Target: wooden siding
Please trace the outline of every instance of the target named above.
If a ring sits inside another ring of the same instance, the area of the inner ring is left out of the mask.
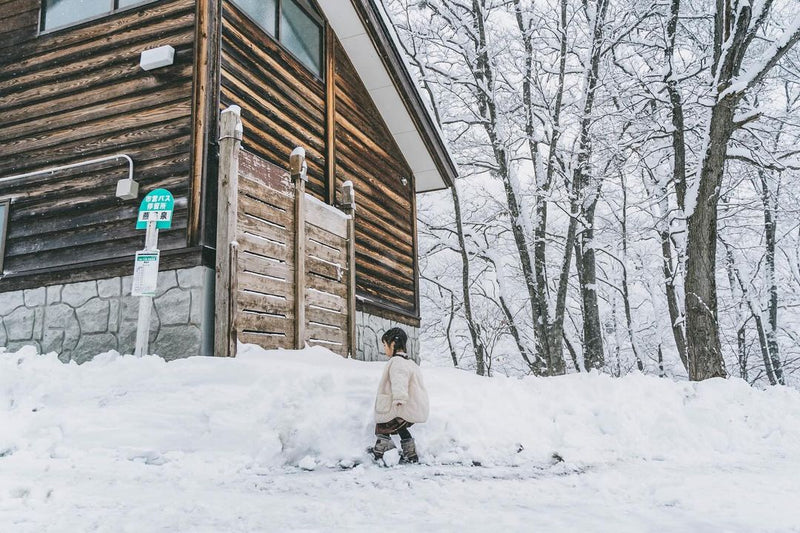
[[[37,35],[40,0],[0,0],[0,178],[124,152],[132,157],[141,194],[159,186],[171,190],[177,201],[172,229],[161,233],[159,247],[166,251],[186,248],[192,125],[192,87],[195,35],[195,0],[163,0],[47,34]],[[0,292],[20,285],[12,280],[36,271],[38,285],[47,284],[49,272],[71,279],[89,263],[108,267],[109,261],[130,257],[143,243],[143,232],[134,229],[138,201],[121,201],[115,197],[116,180],[127,176],[127,164],[119,161],[0,184],[0,198],[12,199],[5,265],[5,276],[0,283]],[[175,64],[147,73],[138,66],[142,50],[168,44],[176,48]]]
[[[335,81],[336,107],[336,175],[337,187],[347,180],[353,181],[358,207],[356,218],[356,276],[360,308],[372,311],[377,307],[382,308],[384,316],[416,325],[418,313],[416,282],[416,257],[414,213],[415,198],[412,173],[341,45],[337,44],[335,52],[336,64]],[[407,184],[403,185],[401,178],[406,178]]]
[[[347,255],[348,217],[305,192],[300,198],[287,174],[278,167],[246,151],[239,151],[238,162],[237,222],[235,235],[230,237],[238,244],[236,257],[228,268],[235,269],[235,281],[226,297],[234,299],[234,337],[243,343],[254,343],[268,349],[281,348],[291,349],[305,345],[322,345],[345,357],[352,351],[348,332],[349,263]],[[303,201],[304,222],[298,223],[298,199]],[[303,328],[297,330],[297,319],[303,321]],[[301,275],[297,273],[298,264],[302,264]],[[226,189],[222,194],[233,194]]]
[[[294,189],[283,171],[242,150],[239,157],[237,234],[232,238],[239,243],[238,263],[231,267],[237,269],[238,287],[229,297],[235,299],[237,337],[241,342],[257,344],[269,349],[294,347],[295,316],[294,287]]]
[[[417,304],[413,178],[412,173],[345,52],[336,39],[331,39],[335,44],[335,186],[338,190],[346,179],[354,183],[358,206],[356,218],[356,280],[360,308],[374,311],[379,307],[384,316],[416,325],[419,309]],[[287,168],[289,155],[296,146],[306,148],[309,175],[308,191],[320,200],[329,201],[329,189],[326,171],[326,86],[288,52],[229,2],[223,2],[221,73],[221,109],[233,104],[241,107],[244,130],[243,148],[282,168]],[[407,186],[401,183],[401,177],[407,178]]]
[[[329,39],[328,50],[334,50],[333,116],[327,116],[326,85],[228,1],[222,1],[221,35],[215,34],[216,20],[195,28],[197,4],[194,0],[163,0],[47,34],[38,36],[39,0],[0,0],[0,177],[117,153],[126,153],[133,158],[142,193],[159,186],[170,189],[177,199],[173,230],[162,232],[159,245],[169,255],[184,249],[199,264],[200,248],[186,248],[197,223],[214,229],[214,175],[208,175],[205,221],[198,220],[200,174],[206,161],[213,167],[213,156],[193,160],[193,153],[204,149],[205,139],[214,140],[217,106],[240,105],[246,134],[243,148],[285,169],[293,147],[305,147],[309,169],[308,193],[325,202],[335,197],[329,184],[326,122],[334,121],[335,189],[346,179],[354,183],[359,207],[356,218],[356,276],[360,308],[412,324],[418,314],[413,175],[337,39]],[[114,182],[126,174],[125,164],[109,164],[0,185],[0,199],[12,198],[4,278],[0,279],[0,291],[16,289],[26,273],[49,274],[74,279],[90,264],[106,270],[141,246],[142,232],[133,229],[137,203],[114,198]],[[176,47],[176,64],[148,73],[137,67],[140,51],[165,44]],[[207,74],[209,93],[201,93],[196,69],[197,35],[208,35],[210,61]],[[198,117],[209,104],[211,118]],[[33,281],[48,283],[46,275]]]
[[[233,104],[241,107],[244,130],[248,132],[243,141],[243,148],[282,168],[287,168],[290,152],[297,146],[305,147],[308,166],[308,191],[322,200],[328,195],[324,169],[325,137],[325,86],[289,53],[229,2],[223,2],[221,72],[221,109]]]

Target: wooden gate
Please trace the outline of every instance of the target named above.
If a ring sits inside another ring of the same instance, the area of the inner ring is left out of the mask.
[[[291,174],[240,148],[242,130],[238,107],[223,111],[221,123],[219,187],[218,194],[215,332],[215,354],[235,357],[237,342],[257,344],[265,348],[301,348],[306,345],[322,345],[344,356],[353,355],[355,344],[354,217],[352,185],[345,184],[342,193],[346,213],[319,201],[305,192],[305,164],[302,150],[296,149],[290,160]]]

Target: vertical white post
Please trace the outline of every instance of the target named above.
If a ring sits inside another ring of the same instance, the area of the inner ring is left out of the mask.
[[[140,296],[139,303],[136,343],[135,348],[135,355],[139,357],[147,354],[149,341],[149,330],[152,307],[152,296]],[[147,222],[144,251],[157,251],[158,232],[156,220]]]

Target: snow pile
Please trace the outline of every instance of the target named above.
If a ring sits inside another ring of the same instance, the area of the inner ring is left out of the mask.
[[[251,469],[346,467],[365,460],[364,448],[373,441],[372,404],[383,364],[345,360],[320,347],[296,351],[268,351],[246,345],[236,359],[193,357],[167,363],[157,357],[136,358],[107,352],[82,365],[62,364],[55,355],[37,355],[32,348],[0,357],[0,464],[51,459],[129,461],[153,464],[201,462],[232,470]],[[482,378],[453,369],[422,366],[431,399],[431,420],[413,428],[422,462],[431,465],[458,464],[508,467],[553,464],[555,454],[573,467],[636,461],[730,464],[746,459],[787,458],[800,463],[800,392],[782,386],[759,391],[738,380],[679,383],[638,374],[618,379],[595,375],[575,375],[545,379]]]

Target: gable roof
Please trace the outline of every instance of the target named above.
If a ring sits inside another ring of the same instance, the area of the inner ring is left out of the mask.
[[[403,59],[380,7],[376,4],[376,0],[316,0],[337,36],[414,174],[416,193],[443,189],[451,186],[457,174],[455,163],[449,153],[441,132],[432,118]]]

